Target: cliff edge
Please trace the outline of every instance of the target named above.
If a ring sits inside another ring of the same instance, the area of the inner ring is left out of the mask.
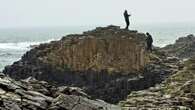
[[[28,74],[36,77],[40,77],[43,73],[39,73],[41,68],[35,68],[41,66],[41,64],[47,65],[60,71],[89,71],[87,70],[98,72],[102,71],[106,71],[112,73],[116,72],[126,74],[143,70],[144,67],[147,62],[147,56],[145,50],[145,35],[137,32],[120,29],[120,27],[112,26],[107,27],[103,28],[100,27],[95,29],[96,30],[89,31],[79,35],[69,35],[62,38],[61,40],[52,42],[47,44],[43,44],[31,50],[24,55],[20,61],[16,62],[11,66],[5,68],[4,72],[17,79],[26,78]],[[33,68],[23,68],[27,65]],[[47,74],[52,73],[54,72],[47,72]],[[47,70],[50,71],[52,70]]]

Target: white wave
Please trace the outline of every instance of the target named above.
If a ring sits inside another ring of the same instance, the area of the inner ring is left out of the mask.
[[[25,42],[11,43],[0,43],[0,50],[19,50],[23,51],[31,49],[30,48],[30,46],[34,45],[38,45],[42,43],[48,43],[52,41],[56,40],[58,39],[49,39],[51,40],[36,42]]]

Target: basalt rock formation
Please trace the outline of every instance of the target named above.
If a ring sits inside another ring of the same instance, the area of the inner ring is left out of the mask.
[[[3,72],[13,78],[21,81],[16,81],[8,77],[4,76],[0,78],[0,100],[1,98],[0,105],[4,107],[0,109],[6,110],[10,108],[10,106],[20,109],[21,107],[27,109],[31,108],[40,109],[49,109],[53,110],[57,109],[88,110],[104,109],[109,110],[121,109],[116,106],[108,104],[106,102],[118,104],[125,110],[195,110],[195,81],[194,68],[195,58],[193,56],[195,51],[193,46],[195,39],[193,35],[177,40],[175,44],[167,46],[163,48],[156,48],[151,52],[147,52],[145,48],[145,34],[122,29],[116,26],[110,26],[108,27],[99,27],[94,30],[85,32],[81,34],[68,35],[62,38],[61,40],[39,45],[27,52],[20,60],[9,66],[5,67]],[[191,58],[184,63],[183,58]],[[38,80],[30,79],[27,77],[32,77]]]
[[[130,94],[125,101],[121,101],[120,103],[122,107],[123,110],[195,110],[195,69],[194,71],[195,65],[195,58],[192,58],[187,61],[183,62],[185,63],[180,65],[184,65],[184,68],[175,73],[169,77],[162,83],[148,89],[140,91],[135,91]]]
[[[116,103],[120,100],[126,97],[130,90],[135,90],[145,88],[157,82],[151,82],[146,80],[152,80],[149,74],[155,77],[158,75],[148,72],[148,74],[144,74],[145,68],[149,61],[148,52],[145,51],[145,41],[146,37],[145,34],[139,33],[136,31],[131,31],[122,29],[116,26],[110,26],[106,27],[99,27],[94,30],[85,32],[82,34],[68,35],[62,38],[61,40],[39,45],[39,46],[32,49],[25,54],[20,60],[16,62],[12,65],[5,68],[3,72],[13,78],[17,80],[24,79],[28,77],[34,77],[39,80],[44,80],[49,82],[53,84],[61,85],[74,86],[83,88],[87,93],[93,97],[105,100],[112,103]],[[142,86],[141,83],[145,85],[146,86]],[[159,78],[155,79],[159,81]]]
[[[146,89],[138,91],[133,91],[127,96],[126,100],[122,101],[119,103],[121,106],[123,110],[195,110],[195,70],[195,66],[194,47],[192,46],[194,41],[194,36],[190,35],[188,37],[180,38],[176,42],[174,45],[170,45],[158,50],[159,51],[163,53],[166,57],[165,59],[159,58],[162,62],[160,64],[169,66],[172,69],[174,69],[165,79],[162,83],[156,84],[156,85]],[[183,59],[188,58],[188,61]],[[157,54],[153,52],[154,56],[155,55]],[[162,68],[162,66],[159,67]],[[177,56],[179,57],[174,57]]]
[[[161,49],[167,53],[167,55],[171,56],[175,56],[181,58],[190,58],[194,56],[195,56],[195,36],[191,34],[191,35],[186,36],[188,37],[182,37],[177,40],[176,41],[174,44],[168,45]]]
[[[69,86],[77,87],[81,88],[94,99],[100,99],[110,103],[114,103],[115,104],[122,100],[125,100],[128,95],[133,91],[137,91],[147,89],[161,83],[171,75],[177,72],[180,67],[180,62],[177,58],[173,57],[167,57],[165,53],[159,50],[155,50],[151,53],[146,51],[145,46],[145,42],[146,38],[145,34],[134,31],[124,30],[119,27],[115,26],[110,26],[108,27],[99,27],[94,30],[85,32],[82,34],[68,35],[62,38],[61,40],[39,45],[39,46],[32,49],[25,54],[20,60],[16,62],[12,65],[5,67],[3,72],[13,78],[17,80],[24,79],[29,77],[33,77],[39,80],[43,80],[48,82],[53,85],[62,86],[62,85]]]
[[[69,87],[65,86],[57,87],[51,85],[44,81],[39,81],[35,79],[30,77],[24,80],[18,81],[16,81],[8,77],[1,73],[0,74],[0,110],[120,110],[120,107],[115,106],[104,102],[105,101],[97,100],[93,100],[85,93],[80,89],[75,87]]]
[[[97,28],[94,30],[87,32],[82,33],[84,34],[78,35],[69,35],[64,37],[59,41],[54,41],[50,43],[46,44],[42,44],[28,52],[24,55],[20,61],[16,62],[12,66],[5,68],[4,72],[17,79],[25,78],[29,75],[32,75],[36,77],[40,77],[44,75],[43,71],[40,71],[42,65],[50,68],[44,68],[47,73],[45,74],[57,74],[52,71],[51,68],[56,70],[65,72],[66,71],[72,71],[76,72],[91,71],[97,72],[106,71],[110,73],[121,73],[126,74],[143,70],[144,67],[147,62],[147,56],[145,50],[145,35],[140,33],[135,32],[133,31],[123,30],[118,27],[114,26],[103,28]],[[24,66],[28,65],[28,67]]]

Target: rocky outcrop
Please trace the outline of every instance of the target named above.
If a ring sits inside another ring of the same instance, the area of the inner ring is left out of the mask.
[[[52,110],[120,110],[120,107],[115,106],[104,102],[105,101],[97,100],[93,100],[86,94],[80,89],[75,87],[69,87],[65,86],[57,87],[50,85],[47,82],[43,81],[39,81],[33,78],[29,78],[24,80],[18,81],[16,81],[2,74],[0,74],[0,110]]]
[[[162,49],[157,48],[152,52],[145,51],[145,42],[146,36],[143,34],[136,31],[123,30],[116,26],[110,26],[108,27],[100,28],[77,35],[69,35],[64,37],[60,40],[45,44],[42,44],[37,47],[35,47],[24,55],[22,59],[9,66],[4,69],[4,73],[17,80],[28,78],[30,76],[35,78],[38,80],[43,80],[43,85],[31,86],[32,82],[31,82],[24,86],[19,86],[19,88],[26,92],[18,93],[15,88],[12,93],[17,95],[24,94],[27,101],[26,94],[30,96],[30,101],[27,102],[19,101],[20,103],[24,103],[31,107],[39,104],[48,105],[44,106],[48,109],[67,109],[74,108],[87,109],[91,108],[98,109],[104,107],[103,109],[109,106],[114,110],[115,106],[106,103],[98,100],[91,100],[94,99],[100,99],[110,103],[116,104],[119,102],[123,109],[127,110],[152,109],[156,110],[160,109],[165,110],[169,109],[173,110],[178,109],[192,109],[194,105],[193,86],[194,81],[188,78],[188,76],[192,78],[191,73],[180,71],[185,71],[184,66],[186,67],[179,58],[173,56],[178,56],[183,59],[185,55],[180,51],[174,55],[174,52],[177,46],[168,46]],[[30,87],[30,91],[35,91],[42,93],[41,97],[49,97],[53,99],[49,101],[44,99],[44,101],[37,96],[33,94],[36,98],[34,99],[29,91],[28,87]],[[178,47],[185,44],[185,40],[180,39],[177,42]],[[185,74],[187,75],[179,79],[175,76]],[[40,99],[40,102],[36,103],[36,99]],[[48,81],[51,85],[47,84],[44,81]],[[57,88],[53,85],[62,86]],[[75,87],[80,87],[78,88],[71,88],[68,86]],[[17,106],[21,107],[16,100]],[[6,88],[2,88],[3,91],[7,90]],[[191,51],[190,55],[194,53]]]
[[[32,50],[28,52],[23,56],[21,61],[14,63],[5,73],[9,73],[9,72],[13,66],[17,65],[21,66],[25,66],[25,64],[30,65],[38,66],[42,63],[43,64],[48,65],[61,71],[65,70],[76,71],[86,71],[90,70],[99,72],[103,70],[110,72],[121,72],[125,73],[142,70],[147,62],[147,58],[145,50],[145,35],[140,33],[132,32],[127,30],[123,30],[118,27],[111,26],[104,28],[98,28],[80,35],[69,35],[64,37],[59,41],[54,41],[48,44],[43,44]],[[34,68],[31,70],[31,71],[35,72],[30,74],[36,74]],[[16,70],[22,72],[25,70]],[[27,68],[25,71],[30,72]],[[18,77],[26,77],[21,75]],[[12,73],[14,74],[18,72]]]
[[[164,56],[168,57],[164,59],[162,58],[158,58],[154,57],[149,59],[153,59],[155,62],[155,58],[160,60],[162,65],[160,67],[162,69],[163,65],[166,65],[172,69],[174,69],[171,74],[168,75],[163,82],[144,90],[137,91],[133,91],[128,95],[126,100],[122,101],[119,103],[121,106],[123,110],[195,110],[195,88],[194,90],[195,84],[195,74],[194,67],[195,63],[194,52],[195,52],[194,47],[195,37],[192,35],[188,35],[187,37],[179,38],[176,42],[175,44],[166,46],[166,47],[157,50],[165,54],[159,56]],[[154,52],[154,56],[158,54]],[[187,58],[188,60],[183,60]],[[152,63],[153,64],[157,65],[158,64]]]
[[[194,56],[195,56],[195,39],[194,35],[190,34],[192,35],[188,35],[187,37],[182,37],[177,40],[176,40],[175,44],[172,44],[167,46],[161,49],[167,53],[167,55],[171,56],[175,56],[181,58],[190,58]]]
[[[169,77],[162,83],[148,89],[140,91],[135,91],[130,94],[125,101],[121,101],[120,103],[122,107],[123,110],[138,110],[136,109],[143,110],[141,109],[148,110],[155,109],[162,110],[194,110],[195,108],[195,73],[194,68],[195,58],[191,58],[191,59],[183,63],[180,63],[180,66],[184,64],[184,68],[180,70],[174,74]]]
[[[64,37],[60,40],[34,47],[28,52],[18,61],[4,69],[4,73],[10,77],[0,74],[0,109],[4,110],[15,109],[13,110],[29,109],[38,110],[42,109],[55,110],[117,110],[121,108],[107,103],[108,102],[118,104],[125,110],[195,110],[195,77],[194,72],[195,58],[193,57],[194,53],[194,45],[195,37],[192,35],[177,40],[175,44],[167,46],[161,49],[156,47],[152,52],[145,52],[145,35],[136,31],[123,30],[116,26],[103,27],[105,28],[100,27],[82,34],[70,35]],[[183,58],[191,58],[184,62]],[[21,81],[16,81],[10,78],[11,77]],[[49,85],[46,81],[50,83]]]
[[[149,67],[153,68],[154,65],[147,65],[149,62],[149,58],[148,54],[145,50],[145,41],[146,37],[145,34],[139,33],[135,31],[124,30],[119,27],[115,26],[103,27],[105,28],[99,27],[94,30],[86,32],[82,34],[76,35],[69,35],[64,37],[60,40],[45,44],[41,44],[40,46],[36,47],[25,54],[20,61],[15,62],[14,64],[5,68],[3,72],[13,78],[17,79],[17,80],[26,78],[30,76],[35,78],[39,80],[44,80],[49,82],[53,84],[61,85],[74,86],[82,88],[91,96],[100,99],[113,103],[116,103],[120,100],[124,99],[130,91],[143,89],[151,86],[158,82],[161,82],[163,78],[159,77],[159,72],[152,72],[144,67]],[[162,73],[169,73],[163,70]]]

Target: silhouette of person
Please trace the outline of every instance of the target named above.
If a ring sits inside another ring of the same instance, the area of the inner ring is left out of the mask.
[[[147,49],[148,51],[152,51],[152,47],[153,39],[151,35],[147,32],[146,34],[147,36],[146,42],[147,44]]]
[[[128,14],[127,10],[125,10],[124,15],[125,20],[126,24],[126,28],[124,29],[128,29],[130,24],[129,17],[130,16],[132,16]]]

